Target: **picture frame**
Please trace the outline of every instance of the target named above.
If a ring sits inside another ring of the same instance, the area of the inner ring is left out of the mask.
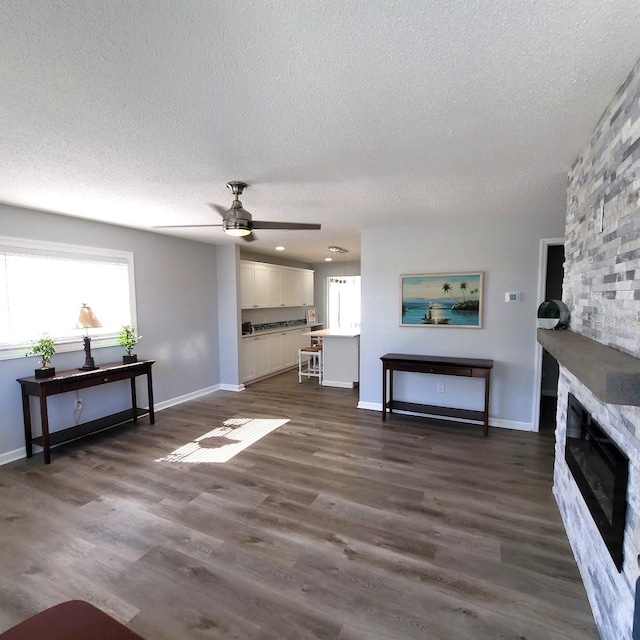
[[[483,299],[484,295],[483,282],[483,272],[447,272],[444,273],[408,274],[400,276],[400,326],[407,327],[452,328],[483,328]]]
[[[307,324],[317,324],[318,319],[317,314],[317,308],[315,307],[307,307],[306,310],[306,320]]]

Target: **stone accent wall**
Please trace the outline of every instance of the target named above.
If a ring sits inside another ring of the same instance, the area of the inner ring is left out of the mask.
[[[601,403],[570,371],[561,366],[558,394],[557,433],[554,491],[573,550],[581,572],[602,640],[630,640],[633,618],[635,582],[640,572],[640,408]],[[569,173],[563,298],[571,310],[571,329],[596,341],[640,358],[640,60],[618,91]],[[627,524],[625,534],[623,573],[618,573],[564,460],[568,392],[573,393],[630,458]]]

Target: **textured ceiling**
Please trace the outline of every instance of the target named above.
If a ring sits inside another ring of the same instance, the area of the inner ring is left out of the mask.
[[[272,254],[275,244],[285,244],[288,258],[320,262],[331,244],[348,248],[351,259],[359,257],[359,231],[391,225],[434,225],[442,215],[476,221],[565,210],[566,171],[640,53],[640,13],[637,0],[474,0],[250,1],[94,0],[1,0],[0,7],[0,201],[143,229],[162,224],[203,224],[220,219],[205,203],[230,204],[229,179],[251,184],[241,200],[256,220],[322,222],[322,232],[261,231],[250,250]],[[217,244],[232,241],[219,228],[170,232],[175,235]]]

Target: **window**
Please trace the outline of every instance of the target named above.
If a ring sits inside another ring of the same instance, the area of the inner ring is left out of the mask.
[[[0,237],[0,359],[22,357],[32,342],[46,333],[55,340],[58,352],[82,349],[81,338],[85,330],[75,328],[81,306],[86,303],[104,326],[89,330],[94,347],[114,345],[123,324],[135,324],[133,257],[132,253]]]
[[[334,276],[328,278],[327,292],[328,304],[328,328],[336,330],[352,330],[360,327],[361,302],[360,294],[361,276]]]

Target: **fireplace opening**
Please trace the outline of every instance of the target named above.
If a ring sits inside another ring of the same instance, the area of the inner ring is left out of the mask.
[[[606,433],[573,395],[569,394],[568,401],[565,458],[580,491],[618,570],[622,572],[624,532],[626,521],[628,470],[629,459]]]

